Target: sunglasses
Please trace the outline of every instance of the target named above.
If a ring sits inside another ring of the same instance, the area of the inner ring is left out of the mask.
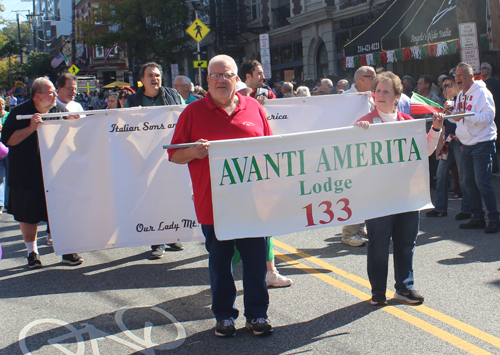
[[[452,86],[452,84],[444,84],[443,87],[446,88],[451,88]]]

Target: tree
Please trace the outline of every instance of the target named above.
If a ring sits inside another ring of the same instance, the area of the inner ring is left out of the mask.
[[[111,48],[115,44],[125,43],[129,52],[129,59],[134,58],[140,63],[152,60],[165,64],[183,60],[191,47],[185,31],[188,26],[189,12],[184,2],[176,0],[96,0],[92,9],[91,21],[79,21],[82,32],[81,38],[87,45]],[[115,32],[109,32],[108,28],[116,26],[120,29]]]
[[[19,43],[19,39],[17,22],[8,22],[6,26],[1,30],[2,34],[7,41],[15,41],[15,43]],[[21,39],[21,44],[25,45],[31,43],[31,38],[29,24],[25,22],[20,23]]]
[[[51,62],[52,58],[48,54],[44,53],[32,53],[28,57],[26,61],[22,66],[19,71],[21,75],[26,77],[35,78],[43,76],[47,76],[54,84],[59,76],[59,71],[55,69],[51,66]]]
[[[16,41],[10,40],[12,41],[5,42],[0,48],[0,58],[4,58],[9,57],[13,55],[20,55],[22,51],[22,50],[21,46],[17,44],[17,41]]]
[[[10,78],[11,80],[10,73],[14,81],[19,71],[19,62],[13,58],[11,58],[11,64],[12,70],[10,70],[9,65],[9,59],[7,58],[0,61],[0,88],[6,91],[8,91],[12,88]]]

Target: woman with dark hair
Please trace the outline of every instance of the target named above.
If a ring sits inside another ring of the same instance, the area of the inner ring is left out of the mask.
[[[419,226],[419,211],[412,211],[366,220],[368,238],[367,263],[368,275],[372,290],[371,305],[387,305],[386,296],[390,239],[393,241],[393,252],[396,294],[394,298],[412,304],[418,304],[424,302],[424,297],[414,289],[413,262],[413,257]],[[397,111],[397,104],[403,91],[403,87],[400,78],[391,72],[383,72],[374,79],[373,85],[375,108],[368,114],[359,119],[355,125],[366,129],[372,124],[410,120],[414,119],[409,115]],[[431,155],[434,151],[443,126],[443,120],[435,119],[432,127],[427,135],[428,155]]]
[[[118,97],[119,107],[117,108],[123,108],[125,103],[127,100],[128,96],[129,96],[135,93],[135,91],[129,87],[123,87],[120,91]]]

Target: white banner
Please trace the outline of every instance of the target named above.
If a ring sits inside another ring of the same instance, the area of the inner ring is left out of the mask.
[[[197,222],[191,197],[190,179],[187,167],[168,162],[167,152],[161,146],[170,143],[175,124],[183,107],[176,106],[158,108],[111,110],[107,113],[84,117],[77,120],[45,121],[38,129],[49,221],[55,249],[57,254],[105,249],[114,247],[143,246],[181,241],[203,240],[201,230]]]
[[[369,98],[363,94],[353,93],[355,94],[314,96],[304,98],[300,97],[271,100],[267,100],[263,108],[265,110],[274,135],[290,133],[297,133],[352,126],[358,119],[367,114],[370,110]]]
[[[332,226],[358,223],[366,219],[432,207],[429,189],[427,147],[425,120],[410,121],[373,125],[367,130],[356,127],[288,135],[212,142],[209,151],[214,212],[215,228],[218,239],[224,240],[249,237],[281,235],[299,231]]]
[[[197,222],[191,197],[190,179],[187,165],[179,165],[168,162],[167,152],[161,147],[170,143],[174,127],[184,106],[163,106],[144,109],[133,108],[107,111],[96,115],[88,111],[89,116],[77,120],[47,121],[40,125],[38,131],[50,226],[56,253],[61,254],[130,246],[145,246],[180,241],[202,240],[202,234]],[[274,134],[281,134],[348,126],[368,112],[368,100],[362,95],[332,95],[315,97],[274,100],[268,100],[264,107]]]

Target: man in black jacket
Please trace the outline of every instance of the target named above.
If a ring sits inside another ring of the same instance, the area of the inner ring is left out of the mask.
[[[150,62],[143,65],[140,70],[140,76],[143,86],[138,90],[136,94],[130,95],[125,103],[124,107],[149,106],[174,105],[182,105],[186,103],[175,89],[164,87],[162,85],[162,79],[161,75],[162,69],[160,65],[154,62]]]
[[[38,138],[36,131],[38,127],[42,122],[41,114],[45,113],[67,111],[64,107],[60,109],[56,106],[57,91],[49,79],[42,77],[35,80],[32,87],[32,99],[14,108],[9,115],[3,127],[1,140],[9,149],[9,177],[9,203],[6,211],[13,215],[15,220],[19,222],[22,236],[28,250],[28,268],[41,268],[42,264],[39,258],[36,239],[37,235],[37,224],[41,221],[48,221],[41,164],[39,151]],[[77,253],[63,255],[62,262],[71,265],[81,264],[84,260]],[[34,114],[30,120],[17,120],[17,115],[30,115]]]
[[[175,89],[164,87],[163,88],[161,74],[162,70],[161,66],[154,62],[150,62],[143,65],[140,70],[140,76],[143,86],[134,94],[128,97],[124,107],[150,106],[173,105],[184,105],[185,101],[184,100]],[[162,258],[165,251],[165,245],[151,245],[152,250],[151,257],[157,259]],[[184,248],[181,243],[173,243],[169,244],[165,244],[172,250],[183,250]]]

